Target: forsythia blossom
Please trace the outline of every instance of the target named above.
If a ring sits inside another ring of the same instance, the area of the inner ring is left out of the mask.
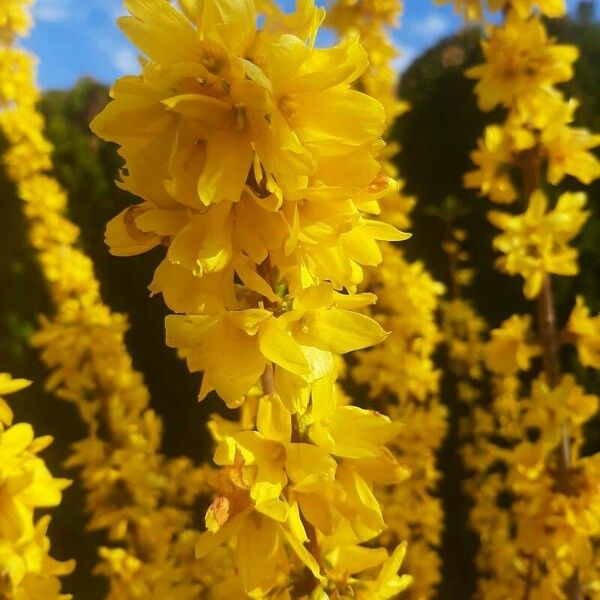
[[[139,597],[139,590],[147,590],[145,597],[156,594],[175,595],[179,598],[196,598],[205,585],[193,560],[194,534],[186,531],[191,525],[191,506],[205,487],[205,473],[183,458],[169,460],[160,454],[161,420],[149,407],[149,394],[139,373],[134,370],[124,343],[127,321],[123,316],[112,313],[102,301],[91,261],[78,247],[79,229],[66,218],[67,200],[64,190],[46,172],[51,166],[50,155],[52,148],[43,135],[44,121],[34,108],[39,96],[34,83],[33,58],[23,51],[9,47],[0,49],[0,127],[9,144],[4,159],[8,175],[15,183],[29,223],[30,240],[37,253],[57,312],[50,318],[43,318],[41,329],[34,337],[34,345],[40,348],[45,365],[52,371],[46,386],[60,397],[75,404],[87,428],[87,437],[76,444],[67,465],[80,467],[91,528],[108,531],[111,543],[125,546],[101,550],[103,565],[99,568],[110,580],[109,599],[122,600]],[[44,557],[48,544],[45,535],[47,522],[42,520],[31,534],[41,550],[36,556],[34,542],[28,542],[19,549],[27,559],[54,568]],[[7,444],[12,438],[15,449],[37,448],[26,425],[6,431]],[[50,581],[47,590],[38,589],[38,597],[51,598],[58,586]],[[4,403],[0,401],[0,418],[8,423],[12,415]],[[115,555],[125,554],[129,559],[117,563]],[[31,461],[38,473],[44,474],[39,462]],[[136,563],[135,576],[125,568]],[[50,502],[58,503],[59,494],[55,491]],[[39,585],[29,578],[27,585]],[[33,598],[28,593],[17,598]],[[218,568],[211,570],[218,579]]]
[[[573,343],[576,347],[581,364],[588,367],[600,369],[600,314],[592,317],[589,309],[586,305],[583,297],[578,296],[576,300],[576,304],[570,316],[566,327],[567,339]]]
[[[499,105],[533,116],[535,110],[551,102],[559,93],[553,86],[558,83],[571,79],[573,75],[572,63],[578,58],[578,51],[574,46],[559,45],[549,38],[541,21],[537,18],[523,19],[514,11],[510,11],[504,26],[493,28],[488,39],[482,43],[485,63],[468,69],[467,76],[478,80],[475,89],[480,109],[484,111],[488,111]]]
[[[354,380],[369,387],[369,396],[379,410],[404,423],[405,427],[392,445],[392,451],[412,471],[409,479],[399,485],[378,490],[388,528],[381,540],[392,548],[398,538],[409,541],[403,570],[413,576],[413,583],[405,594],[407,598],[419,599],[430,597],[440,579],[440,559],[437,552],[441,539],[443,516],[441,503],[435,492],[440,475],[436,463],[435,453],[442,443],[446,431],[445,412],[438,399],[438,374],[432,358],[440,338],[434,317],[439,296],[444,288],[432,279],[419,261],[411,264],[403,255],[401,248],[385,244],[383,266],[369,274],[365,289],[376,292],[379,303],[369,311],[385,329],[392,332],[384,342],[373,349],[358,354],[358,364],[350,371]],[[389,29],[398,23],[402,9],[401,1],[338,0],[332,4],[327,21],[346,39],[358,34],[369,58],[369,68],[359,79],[357,87],[368,92],[381,102],[385,109],[388,131],[396,118],[409,108],[397,96],[397,74],[391,61],[399,54]],[[380,219],[403,228],[410,226],[410,215],[416,200],[401,193],[404,185],[401,181],[399,190],[387,193],[379,202],[381,209]],[[392,143],[385,149],[383,168],[388,175],[398,178],[399,173],[392,159],[398,151],[397,145]]]
[[[589,212],[583,210],[586,200],[585,193],[565,193],[559,199],[554,209],[549,212],[547,199],[542,192],[538,191],[532,195],[526,212],[522,215],[512,215],[492,210],[489,215],[490,222],[504,232],[494,238],[494,247],[505,255],[498,260],[498,266],[510,275],[520,274],[525,280],[524,293],[527,298],[535,298],[539,294],[545,274],[575,275],[578,271],[577,263],[578,251],[567,244],[579,233],[589,216]]]
[[[501,327],[491,332],[491,340],[485,345],[483,353],[485,362],[490,371],[507,375],[512,375],[520,371],[527,371],[530,367],[531,359],[539,355],[540,351],[536,345],[529,343],[531,323],[531,318],[528,314],[524,316],[514,315],[503,323]]]
[[[28,6],[31,4],[32,0],[3,0],[2,6],[0,6],[0,43],[11,43],[16,36],[25,34],[29,29],[31,22]]]
[[[176,313],[166,318],[166,342],[186,358],[190,370],[203,372],[200,399],[214,390],[230,408],[241,408],[240,421],[212,420],[211,431],[217,443],[214,459],[219,468],[213,479],[214,499],[206,514],[206,530],[196,544],[196,556],[202,560],[232,548],[229,588],[213,587],[215,597],[285,598],[308,593],[328,597],[349,587],[357,597],[389,598],[409,585],[411,578],[397,576],[404,550],[362,546],[378,537],[386,525],[372,487],[395,484],[406,478],[406,471],[385,446],[399,435],[400,426],[381,414],[349,406],[336,384],[340,355],[377,344],[387,336],[382,326],[361,312],[376,300],[372,294],[356,294],[366,268],[378,265],[383,258],[378,241],[398,241],[408,237],[393,226],[371,217],[381,212],[377,201],[397,187],[379,163],[385,119],[384,106],[352,85],[369,67],[366,54],[355,35],[330,48],[316,48],[314,41],[325,12],[306,0],[291,14],[283,13],[274,3],[230,0],[181,1],[179,8],[163,0],[125,0],[131,16],[120,19],[120,27],[143,54],[140,74],[119,79],[112,90],[113,101],[91,124],[97,135],[117,143],[125,164],[119,185],[143,199],[110,221],[106,240],[115,255],[130,256],[161,245],[167,248],[150,287]]]
[[[492,9],[507,8],[503,24],[488,27],[488,39],[483,42],[484,64],[469,69],[467,75],[478,80],[475,88],[480,108],[486,112],[500,105],[507,113],[503,125],[489,125],[472,158],[478,168],[465,176],[465,186],[477,188],[496,203],[510,204],[522,196],[526,209],[521,215],[497,210],[489,212],[489,221],[502,231],[494,240],[494,247],[502,253],[496,264],[501,271],[524,278],[524,296],[537,300],[537,332],[533,332],[531,317],[514,315],[503,322],[483,348],[482,357],[490,373],[491,401],[484,402],[481,380],[474,388],[479,401],[470,420],[471,431],[463,456],[472,476],[466,488],[476,503],[469,519],[482,540],[477,562],[481,575],[477,592],[482,599],[512,597],[571,600],[597,595],[598,569],[597,545],[600,533],[596,517],[600,504],[600,492],[596,480],[600,455],[582,457],[583,426],[598,410],[598,397],[585,393],[572,375],[561,373],[561,343],[574,343],[583,365],[597,366],[598,326],[580,297],[565,328],[559,332],[552,290],[552,275],[572,276],[578,274],[578,252],[571,244],[589,218],[584,192],[564,192],[554,204],[549,193],[542,192],[543,176],[554,186],[569,174],[587,185],[600,175],[600,163],[589,151],[600,143],[600,136],[572,126],[577,100],[566,100],[555,85],[570,79],[578,53],[575,47],[560,45],[547,35],[540,13],[555,17],[565,13],[564,1],[530,2],[513,1],[487,4]],[[481,16],[480,2],[456,4]]]
[[[58,576],[70,574],[74,567],[74,561],[58,562],[49,556],[50,542],[46,534],[50,520],[48,515],[35,521],[35,509],[53,507],[60,504],[63,490],[71,483],[67,480],[52,477],[43,460],[36,455],[53,442],[50,436],[35,438],[32,427],[25,423],[12,425],[13,415],[3,396],[14,393],[28,386],[30,382],[20,379],[13,379],[7,374],[0,372],[0,554],[0,595],[7,600],[24,600],[28,598],[42,598],[50,600],[68,600],[71,596],[60,593],[61,585]]]
[[[456,11],[462,14],[468,19],[473,20],[482,18],[485,10],[497,11],[512,7],[520,17],[527,17],[534,9],[538,9],[541,13],[552,18],[557,18],[565,15],[566,11],[564,0],[434,0],[438,4],[445,4],[452,3]]]

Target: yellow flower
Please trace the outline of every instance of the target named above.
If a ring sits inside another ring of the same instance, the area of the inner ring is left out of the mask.
[[[372,582],[363,582],[363,584],[359,589],[358,598],[362,600],[385,600],[394,598],[405,590],[411,585],[413,578],[408,575],[399,575],[398,572],[402,565],[406,552],[406,542],[397,547],[389,558],[385,562],[376,580]]]
[[[530,148],[535,145],[535,139],[533,135],[518,123],[510,121],[503,126],[491,125],[485,128],[484,138],[479,140],[479,148],[470,154],[472,161],[477,165],[478,169],[465,174],[464,183],[467,188],[481,189],[481,195],[488,196],[491,201],[500,204],[510,204],[517,198],[517,193],[510,175],[510,166],[514,159],[516,154]]]
[[[27,54],[18,49],[4,48],[0,46],[0,72],[3,76],[0,80],[0,105],[3,104],[9,105],[16,102],[36,102],[39,96],[37,90],[30,85],[29,74],[33,68],[33,58]],[[0,39],[2,35],[2,20],[0,15]]]
[[[463,14],[464,17],[469,20],[481,19],[483,13],[482,4],[482,0],[434,0],[436,4],[445,4],[452,3],[456,12]]]
[[[318,159],[327,157],[327,169],[319,169],[320,181],[348,182],[344,174],[351,173],[346,157],[359,150],[366,157],[373,154],[374,144],[382,131],[384,116],[381,107],[367,96],[351,89],[350,84],[367,67],[364,52],[354,39],[330,50],[316,50],[304,42],[305,31],[277,32],[281,22],[269,15],[261,32],[256,29],[256,9],[250,0],[239,3],[221,2],[218,11],[200,10],[194,25],[165,0],[151,10],[140,0],[126,2],[133,16],[123,18],[119,23],[130,38],[151,60],[140,77],[122,79],[113,90],[114,100],[92,125],[99,135],[120,143],[126,158],[135,150],[137,162],[143,154],[155,156],[158,138],[163,156],[173,155],[186,171],[174,167],[164,180],[172,180],[171,190],[179,185],[178,178],[195,176],[196,197],[192,204],[197,207],[225,200],[238,202],[251,169],[258,186],[292,200],[298,199],[316,170]],[[153,202],[167,192],[159,190],[140,195]],[[125,117],[135,113],[126,130],[120,125]],[[127,179],[135,181],[135,170]]]
[[[3,0],[0,10],[0,42],[7,43],[11,43],[16,35],[25,35],[31,26],[31,19],[27,5],[31,4],[31,0]]]
[[[483,348],[483,334],[486,329],[486,324],[468,301],[459,298],[448,302],[444,302],[442,306],[442,329],[444,336],[444,340],[448,348],[449,357],[453,363],[453,370],[462,375],[474,379],[480,379],[482,375],[481,365]]]
[[[517,193],[506,167],[512,156],[512,148],[506,141],[502,127],[491,125],[486,128],[483,139],[479,139],[479,148],[470,154],[472,160],[479,168],[464,175],[464,181],[465,187],[481,190],[481,195],[488,196],[492,202],[509,204],[516,199]]]
[[[566,5],[564,0],[486,0],[485,2],[482,0],[434,0],[438,4],[446,4],[452,1],[456,11],[462,13],[468,20],[476,20],[482,18],[486,5],[489,10],[498,11],[511,7],[518,13],[521,18],[525,18],[531,14],[537,8],[545,15],[552,18],[557,18],[565,15],[566,11]]]
[[[318,561],[320,545],[372,541],[385,527],[373,485],[390,485],[407,476],[383,444],[397,434],[397,426],[381,415],[344,406],[345,398],[335,384],[339,355],[373,345],[387,337],[383,327],[361,311],[376,300],[372,294],[357,294],[366,267],[382,262],[378,241],[398,241],[407,237],[392,226],[369,218],[382,212],[377,201],[396,191],[392,170],[378,162],[386,116],[383,105],[353,87],[369,66],[367,55],[353,34],[333,48],[315,48],[315,36],[325,13],[311,1],[301,2],[295,12],[285,15],[272,1],[234,0],[182,1],[180,10],[165,0],[126,0],[131,16],[120,20],[121,27],[144,55],[141,75],[121,78],[113,88],[113,100],[92,125],[98,134],[119,144],[125,163],[121,186],[143,199],[115,218],[107,227],[107,240],[114,254],[129,256],[163,245],[168,249],[150,287],[177,313],[166,319],[167,342],[186,357],[190,371],[204,371],[200,397],[215,389],[230,407],[243,407],[240,425],[216,422],[211,426],[218,443],[215,459],[220,468],[210,483],[216,491],[196,553],[204,560],[231,539],[232,562],[241,578],[228,588],[214,587],[229,598],[241,590],[256,598],[285,589],[310,573],[323,583],[328,569]],[[390,71],[381,68],[387,86]],[[388,47],[379,46],[382,62]]]
[[[207,531],[200,536],[196,545],[196,557],[200,559],[208,556],[221,546],[233,539],[236,564],[245,592],[252,598],[263,598],[275,586],[278,581],[285,582],[289,561],[286,548],[290,547],[295,554],[310,570],[317,580],[322,580],[319,566],[304,545],[308,538],[296,505],[291,505],[281,520],[274,520],[249,508],[245,508],[228,518],[216,531]]]
[[[50,444],[52,439],[48,437],[34,439],[33,428],[28,424],[21,423],[13,426],[0,433],[0,504],[0,511],[3,515],[0,525],[0,538],[17,540],[23,536],[32,534],[31,511],[36,508],[56,506],[60,503],[63,489],[70,485],[68,480],[52,478],[43,461],[35,455]]]
[[[52,146],[44,137],[41,132],[43,125],[43,119],[31,106],[23,105],[19,105],[13,110],[0,112],[0,126],[10,145],[3,158],[7,171],[8,176],[15,181],[22,181],[44,170],[48,170],[51,166],[51,158]]]
[[[334,293],[331,286],[324,285],[308,291],[294,300],[293,308],[277,318],[266,309],[252,309],[224,312],[214,315],[167,316],[167,344],[178,348],[187,360],[191,371],[205,371],[199,398],[203,398],[214,388],[230,407],[239,406],[250,389],[258,383],[268,361],[274,363],[276,368],[301,377],[308,381],[320,379],[333,372],[334,368],[332,353],[343,354],[375,344],[384,339],[386,334],[376,322],[365,316],[348,309],[362,299]]]
[[[277,395],[261,398],[257,418],[257,431],[243,431],[224,438],[215,451],[215,461],[217,465],[237,467],[241,481],[247,482],[256,510],[274,518],[281,512],[281,494],[289,481],[291,491],[304,494],[323,490],[334,481],[337,464],[329,454],[316,446],[292,439],[292,416]]]
[[[540,354],[540,347],[530,342],[531,334],[531,317],[527,315],[514,315],[503,322],[501,327],[490,332],[492,339],[484,346],[484,357],[487,368],[496,373],[506,375],[513,375],[520,371],[527,371],[530,367],[531,359]]]
[[[482,43],[486,63],[470,68],[466,72],[469,77],[479,80],[475,89],[481,110],[489,111],[499,105],[509,108],[514,108],[525,117],[533,120],[542,118],[548,109],[549,102],[559,94],[552,86],[570,79],[573,75],[572,63],[579,57],[576,47],[556,44],[549,38],[539,16],[524,20],[511,10],[503,27],[493,27],[489,39]]]
[[[60,594],[61,584],[58,576],[68,575],[73,572],[75,565],[73,560],[62,562],[57,561],[49,557],[50,541],[47,535],[47,530],[50,523],[50,516],[45,516],[36,523],[34,532],[32,537],[20,540],[14,545],[7,544],[5,540],[0,540],[0,568],[10,582],[5,591],[6,581],[1,589],[7,594],[7,598],[18,600],[36,599],[61,600],[69,600],[72,595]]]
[[[578,385],[572,374],[563,375],[557,387],[552,390],[542,376],[535,380],[532,386],[531,397],[531,406],[524,420],[524,427],[532,426],[539,427],[541,431],[542,441],[546,442],[548,452],[556,447],[560,438],[560,429],[563,424],[579,426],[589,420],[597,412],[599,403],[597,395],[586,394],[584,389]]]
[[[600,135],[590,133],[586,128],[574,128],[568,125],[573,121],[575,111],[579,105],[576,101],[572,100],[568,102],[560,102],[548,117],[548,122],[544,125],[540,137],[540,141],[548,163],[548,179],[553,186],[559,184],[566,175],[571,175],[587,185],[600,176],[600,162],[589,150],[600,144]]]
[[[310,438],[314,443],[336,456],[355,459],[381,457],[384,445],[396,438],[404,425],[392,422],[389,418],[375,412],[371,412],[352,406],[339,406],[326,418],[321,419],[311,426],[309,433]]]
[[[570,339],[577,349],[579,359],[582,365],[600,370],[600,315],[592,317],[583,297],[578,296],[576,300],[576,304],[569,318],[567,325],[566,330],[570,335]]]
[[[11,426],[13,419],[13,412],[8,404],[1,396],[12,394],[28,387],[31,383],[30,381],[23,379],[13,379],[8,373],[0,373],[0,432],[3,428],[3,426]]]
[[[59,563],[48,557],[50,542],[46,535],[50,517],[45,517],[34,524],[34,510],[59,505],[63,491],[71,483],[67,480],[53,478],[42,459],[36,455],[53,441],[49,436],[34,439],[32,426],[24,423],[11,426],[13,415],[5,401],[0,396],[0,572],[2,576],[0,583],[0,595],[16,600],[25,600],[29,598],[47,598],[51,600],[66,600],[71,597],[60,594],[60,580],[55,576],[69,574],[74,568],[73,561]],[[0,394],[11,394],[27,387],[31,382],[21,379],[13,379],[7,374],[0,374]]]
[[[577,251],[567,244],[578,235],[589,216],[589,212],[582,210],[586,202],[586,196],[582,193],[566,193],[561,195],[554,209],[548,212],[548,201],[542,192],[536,191],[531,197],[527,210],[524,214],[515,216],[497,211],[491,211],[488,216],[491,223],[504,231],[494,239],[494,247],[506,255],[497,260],[500,268],[511,275],[520,274],[525,280],[524,292],[527,298],[535,298],[539,293],[545,273],[552,273],[569,276],[577,274]]]
[[[107,228],[107,241],[116,255],[134,255],[164,243],[169,246],[166,260],[158,270],[151,291],[163,293],[172,309],[205,312],[205,303],[227,298],[220,308],[244,309],[244,303],[235,302],[234,281],[236,276],[253,291],[276,303],[275,289],[283,286],[293,295],[310,286],[330,280],[336,288],[354,291],[364,275],[361,267],[376,265],[382,260],[376,241],[407,238],[393,227],[364,218],[364,213],[378,212],[377,200],[396,187],[376,160],[385,118],[380,104],[350,87],[367,67],[366,55],[354,37],[331,49],[315,49],[312,42],[322,15],[310,2],[303,9],[306,14],[285,16],[275,9],[267,15],[262,29],[256,29],[256,10],[251,0],[238,4],[223,2],[218,11],[198,11],[187,6],[188,19],[164,0],[151,11],[140,1],[127,2],[133,15],[120,23],[132,40],[151,58],[140,76],[121,79],[113,90],[114,100],[92,124],[97,133],[120,144],[128,168],[122,186],[146,200],[115,218]],[[259,267],[267,258],[281,280],[266,282]],[[166,44],[161,22],[168,22],[177,43]],[[180,291],[194,290],[196,300]]]

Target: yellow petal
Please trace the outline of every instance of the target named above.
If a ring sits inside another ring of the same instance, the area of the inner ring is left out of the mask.
[[[355,312],[332,308],[316,311],[310,328],[317,334],[321,342],[332,352],[336,354],[342,354],[365,348],[376,344],[384,340],[388,336],[378,323],[369,317]]]
[[[300,346],[285,329],[277,318],[270,318],[264,322],[260,329],[259,338],[259,343],[260,351],[266,359],[297,375],[307,375],[309,372],[309,365]]]
[[[31,385],[31,381],[24,379],[14,379],[8,374],[4,373],[0,373],[0,395],[7,395],[23,390]]]
[[[262,398],[259,403],[259,407],[257,415],[257,428],[260,434],[268,439],[284,443],[289,443],[291,439],[292,429],[290,412],[287,409],[278,395],[270,395]]]
[[[334,481],[337,464],[336,462],[330,455],[314,445],[301,443],[294,443],[287,446],[286,472],[294,484],[293,489],[298,492],[307,493],[318,491]]]
[[[194,29],[181,12],[165,0],[125,0],[125,6],[133,17],[123,17],[118,20],[119,26],[132,42],[136,46],[149,57],[158,63],[167,64],[194,60],[198,42]]]
[[[256,513],[248,515],[239,531],[235,550],[236,562],[246,592],[254,597],[264,597],[274,585],[278,574],[276,561],[273,560],[279,548],[279,527],[275,522]]]
[[[236,131],[221,130],[212,135],[207,142],[207,154],[205,167],[198,183],[199,197],[206,206],[225,200],[236,203],[241,197],[251,165],[252,153],[252,147],[245,133]]]

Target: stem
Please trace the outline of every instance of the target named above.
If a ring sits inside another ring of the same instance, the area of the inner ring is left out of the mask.
[[[322,570],[322,563],[316,528],[303,517],[302,513],[300,517],[305,529],[308,539],[305,545],[308,550],[313,556]],[[268,362],[261,377],[261,381],[263,394],[268,395],[277,394],[277,388],[273,364]],[[291,414],[292,428],[292,432],[291,443],[301,443],[302,437],[297,414]],[[259,271],[261,275],[272,287],[273,274],[270,260],[268,257],[265,262],[260,266]],[[313,580],[312,584],[313,590],[319,581],[310,574]],[[265,299],[265,306],[268,308],[273,308],[272,303]]]
[[[543,352],[544,371],[549,385],[551,389],[557,387],[560,382],[561,373],[560,366],[560,342],[556,319],[554,301],[550,276],[546,274],[543,281],[542,290],[538,299],[538,321]],[[569,478],[569,471],[571,467],[571,442],[567,424],[563,423],[561,427],[561,439],[557,454],[558,467],[557,480],[558,488],[561,493],[569,495],[570,491]]]
[[[579,580],[578,571],[575,571],[565,586],[565,592],[569,600],[584,600],[584,596]]]
[[[561,376],[560,355],[560,335],[557,327],[555,306],[553,293],[551,276],[547,272],[543,279],[542,288],[537,301],[537,320],[543,356],[543,368],[549,388],[553,389],[559,385]],[[524,196],[527,202],[540,185],[541,175],[541,162],[539,153],[535,148],[523,153],[521,163]],[[571,442],[567,424],[563,423],[561,427],[561,439],[557,454],[558,469],[557,481],[559,492],[569,496],[569,470],[571,466]]]
[[[526,577],[525,588],[522,600],[529,600],[531,594],[534,570],[534,559],[533,555],[529,555],[529,560],[528,569]]]
[[[537,301],[537,318],[539,334],[542,347],[543,367],[547,382],[551,390],[559,385],[561,377],[560,352],[560,334],[557,327],[555,305],[551,278],[550,274],[545,273],[540,294]],[[556,449],[557,467],[556,483],[558,492],[568,496],[572,495],[569,475],[571,467],[571,440],[567,423],[562,423],[559,447]],[[541,175],[541,159],[539,151],[535,148],[523,153],[521,164],[524,197],[528,203],[532,194],[540,187]],[[584,600],[577,569],[566,584],[564,590],[568,600]],[[532,582],[528,580],[525,598],[529,597]]]
[[[267,363],[261,379],[262,386],[264,395],[269,395],[276,394],[277,390],[275,381],[274,370],[272,363]]]

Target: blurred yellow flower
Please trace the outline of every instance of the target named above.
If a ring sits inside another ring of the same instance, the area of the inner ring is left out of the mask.
[[[533,343],[531,330],[532,318],[528,315],[513,315],[502,323],[501,327],[491,331],[491,339],[484,347],[483,354],[486,365],[492,372],[509,376],[515,374],[519,371],[526,371],[530,369],[531,359],[540,354],[540,349],[538,345]]]
[[[0,431],[2,431],[3,427],[12,425],[14,415],[9,405],[2,396],[11,394],[19,391],[29,386],[31,382],[24,379],[13,379],[8,373],[0,373]]]
[[[548,212],[548,200],[542,192],[536,191],[531,197],[527,211],[521,215],[512,215],[497,211],[490,211],[488,216],[491,223],[504,232],[494,239],[494,247],[506,255],[498,259],[498,265],[502,270],[511,275],[520,274],[525,280],[524,292],[527,298],[535,298],[539,294],[545,274],[550,273],[571,276],[578,274],[577,259],[578,251],[569,246],[569,242],[578,235],[589,217],[590,212],[582,210],[586,203],[586,195],[582,193],[565,193],[561,195],[554,209]]]
[[[570,316],[566,328],[570,340],[576,347],[581,364],[585,366],[600,369],[600,314],[592,317],[583,297],[579,295],[576,299],[576,303]]]
[[[548,35],[539,17],[524,19],[518,16],[516,12],[510,11],[503,27],[492,27],[490,37],[482,43],[486,63],[469,68],[466,72],[468,77],[479,80],[475,88],[480,109],[487,112],[499,105],[509,108],[515,108],[524,118],[534,121],[543,118],[552,100],[559,94],[552,86],[568,80],[573,76],[573,63],[578,57],[578,50],[573,46],[556,44]]]

